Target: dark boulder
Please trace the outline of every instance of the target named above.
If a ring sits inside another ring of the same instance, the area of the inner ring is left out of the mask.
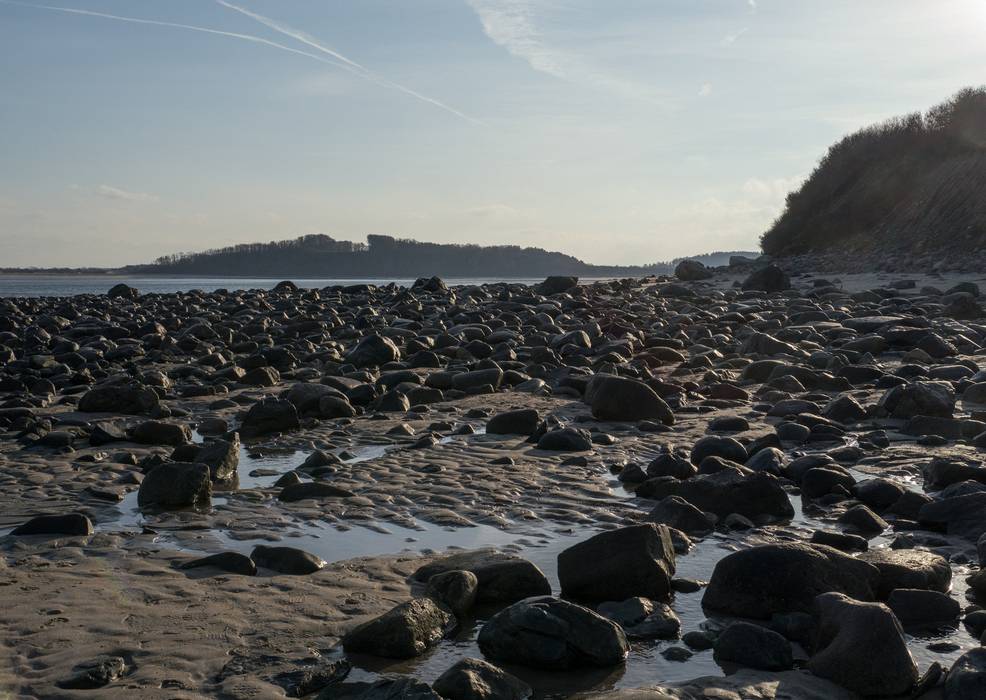
[[[584,607],[551,597],[534,597],[515,603],[496,614],[484,624],[477,638],[478,645],[485,656],[495,661],[530,666],[540,669],[562,670],[592,666],[606,667],[621,664],[627,656],[629,645],[622,629],[615,623]]]
[[[873,601],[881,573],[877,568],[824,545],[791,543],[752,547],[730,554],[717,563],[703,597],[703,606],[716,611],[748,618],[768,619],[775,613],[812,611],[816,596],[829,592],[845,593],[858,600]]]
[[[485,603],[512,603],[525,598],[550,594],[551,586],[544,574],[539,568],[529,561],[519,557],[490,550],[479,550],[459,553],[438,559],[420,568],[413,574],[412,579],[421,583],[427,583],[433,576],[447,571],[460,570],[469,571],[478,578],[477,602]]]
[[[46,535],[88,536],[94,533],[93,525],[88,517],[78,512],[64,515],[44,515],[35,517],[13,529],[10,534],[15,536]]]
[[[312,554],[296,548],[280,546],[276,547],[261,545],[257,545],[253,550],[250,557],[258,566],[286,575],[306,575],[314,573],[323,568],[326,563],[320,558]]]
[[[200,463],[166,462],[153,468],[143,479],[138,490],[138,503],[140,507],[181,508],[210,503],[212,490],[212,482],[209,467]]]
[[[671,592],[671,579],[675,572],[675,553],[668,529],[665,525],[645,524],[605,531],[562,551],[558,556],[558,575],[563,597],[575,600],[594,602],[617,600],[638,596],[656,600],[669,600]]]
[[[343,637],[342,644],[347,653],[359,653],[388,658],[401,659],[412,658],[421,654],[444,637],[456,624],[455,618],[429,598],[411,600],[397,606],[380,616],[357,626]]]

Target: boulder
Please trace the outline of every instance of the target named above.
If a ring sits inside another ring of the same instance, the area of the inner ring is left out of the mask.
[[[78,407],[79,411],[93,413],[115,413],[133,415],[152,415],[158,412],[160,408],[160,398],[154,390],[144,385],[132,384],[109,384],[95,387],[84,394],[79,401]]]
[[[909,419],[917,416],[952,417],[955,405],[955,394],[949,382],[920,381],[893,387],[886,392],[878,404],[878,410],[889,417],[901,419]]]
[[[486,428],[487,434],[507,434],[530,435],[536,431],[541,420],[539,413],[536,409],[518,409],[497,414],[488,421]]]
[[[478,586],[476,600],[482,603],[512,603],[528,597],[549,595],[551,591],[551,586],[544,574],[537,566],[525,559],[493,550],[486,549],[459,553],[438,559],[420,568],[412,574],[412,579],[420,583],[427,583],[433,576],[447,571],[460,570],[469,571],[476,576]]]
[[[951,567],[945,558],[932,552],[910,549],[876,549],[860,554],[859,559],[876,567],[880,571],[877,587],[873,590],[880,599],[885,599],[894,589],[903,588],[948,592],[951,580]]]
[[[322,568],[327,564],[322,559],[312,554],[296,548],[281,546],[273,546],[257,545],[253,550],[250,557],[258,566],[286,575],[306,575],[314,573]]]
[[[552,451],[587,451],[592,449],[592,442],[590,434],[585,429],[570,428],[560,428],[548,431],[538,441],[537,449]]]
[[[744,291],[750,291],[752,290],[770,293],[787,290],[791,288],[790,277],[780,268],[774,264],[770,264],[762,268],[751,273],[742,284],[741,286]]]
[[[679,262],[674,271],[675,277],[683,281],[699,281],[711,278],[715,273],[700,262],[686,259]]]
[[[713,531],[715,518],[709,516],[679,496],[668,496],[657,503],[647,516],[647,521],[666,525],[681,531],[691,536],[704,536]]]
[[[211,499],[212,483],[209,467],[200,463],[166,462],[153,468],[143,479],[138,490],[138,503],[140,507],[183,508],[209,503]]]
[[[223,552],[184,562],[179,568],[187,570],[205,567],[215,568],[230,573],[252,576],[257,574],[257,567],[255,563],[250,557],[234,552]]]
[[[858,695],[830,682],[799,670],[771,672],[745,668],[727,676],[707,676],[685,681],[645,688],[582,693],[573,696],[572,700],[697,700],[701,699],[742,700],[860,700]]]
[[[733,622],[723,630],[716,640],[714,648],[714,659],[719,665],[728,664],[770,671],[780,671],[790,669],[793,665],[793,651],[790,642],[779,633],[758,625],[746,622]]]
[[[562,595],[573,600],[594,602],[618,600],[639,596],[656,600],[669,600],[671,592],[671,579],[675,571],[675,554],[668,529],[665,525],[645,524],[605,531],[562,551],[558,556],[558,574]]]
[[[435,680],[433,687],[438,694],[447,700],[526,700],[533,692],[531,687],[521,680],[497,667],[484,661],[471,658],[462,658]]]
[[[93,524],[87,516],[79,513],[72,513],[64,515],[46,515],[36,516],[12,530],[10,534],[16,536],[43,535],[87,536],[94,533]]]
[[[453,570],[434,575],[428,580],[425,595],[452,611],[457,616],[463,616],[471,612],[476,600],[479,585],[477,576],[471,572],[460,570]]]
[[[887,599],[887,605],[894,613],[903,626],[923,626],[952,621],[957,619],[961,612],[961,605],[947,594],[933,590],[909,589],[900,588],[891,591]]]
[[[874,566],[856,559],[828,546],[798,543],[786,543],[751,547],[728,555],[717,563],[703,597],[702,605],[712,610],[741,617],[768,619],[775,613],[796,612],[812,613],[815,598],[822,593],[831,592],[845,593],[859,600],[873,600],[880,580],[880,571]]]
[[[572,276],[548,276],[538,287],[538,291],[545,296],[549,296],[560,293],[566,292],[578,286],[579,278]]]
[[[687,480],[655,479],[644,482],[637,489],[638,496],[660,500],[669,496],[678,496],[702,511],[713,513],[721,520],[734,512],[756,522],[767,522],[794,518],[794,509],[787,494],[777,478],[767,473],[748,474],[734,468],[725,468],[715,473],[696,477]]]
[[[530,666],[540,669],[560,670],[583,668],[587,666],[609,667],[621,664],[628,654],[629,646],[625,634],[617,624],[588,609],[570,602],[550,597],[534,597],[517,602],[491,617],[481,629],[477,639],[478,645],[485,656],[495,661]]]
[[[361,339],[349,352],[346,356],[346,360],[359,368],[383,365],[387,363],[399,360],[401,356],[400,350],[391,339],[375,334],[371,334]]]
[[[986,696],[986,647],[977,647],[966,652],[955,661],[948,672],[944,687],[944,700],[980,700]]]
[[[428,598],[410,599],[380,616],[358,626],[343,636],[342,644],[347,653],[360,653],[388,658],[401,659],[412,658],[421,654],[444,637],[456,624],[455,617]]]
[[[286,400],[267,398],[252,405],[243,419],[239,432],[243,438],[249,439],[292,430],[300,428],[299,416],[296,407]]]
[[[638,380],[614,375],[597,374],[590,380],[586,390],[585,400],[591,405],[593,416],[600,420],[621,421],[658,420],[666,425],[673,425],[675,420],[673,412],[667,403],[648,385]]]
[[[829,680],[847,689],[862,695],[888,696],[908,693],[918,680],[918,670],[908,650],[900,624],[890,609],[880,603],[862,602],[833,592],[820,595],[815,602],[818,627],[815,651],[809,661],[809,669],[815,675]]]
[[[170,423],[162,421],[151,420],[142,422],[135,427],[131,434],[133,441],[142,444],[180,446],[191,442],[192,438],[191,430],[187,425],[179,423]]]

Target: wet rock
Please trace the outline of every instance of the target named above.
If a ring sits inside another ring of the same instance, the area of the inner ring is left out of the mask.
[[[591,666],[614,666],[623,662],[630,648],[624,633],[618,625],[588,609],[566,601],[548,597],[534,597],[515,603],[490,618],[480,631],[477,641],[483,654],[494,661],[558,670]]]
[[[105,421],[95,423],[90,431],[89,440],[91,446],[98,447],[114,442],[124,441],[128,439],[125,428],[122,424]]]
[[[538,441],[538,448],[543,450],[569,452],[587,451],[592,449],[591,435],[586,430],[574,428],[561,428],[548,431]]]
[[[280,381],[280,374],[275,368],[267,366],[261,366],[253,369],[245,373],[239,380],[240,383],[252,387],[272,387],[277,385]]]
[[[528,597],[548,595],[551,591],[550,584],[542,571],[530,561],[511,555],[489,550],[480,550],[469,552],[464,552],[441,558],[418,569],[412,576],[413,580],[426,584],[433,576],[447,571],[460,570],[469,571],[476,576],[478,584],[477,601],[483,603],[512,603]]]
[[[629,639],[673,639],[677,637],[682,623],[668,605],[640,597],[635,597],[619,602],[606,602],[599,605],[596,612],[620,625]]]
[[[868,548],[868,543],[866,539],[856,535],[818,530],[812,533],[811,543],[827,545],[845,552],[858,551],[866,551]]]
[[[300,428],[300,423],[297,410],[294,405],[287,401],[278,399],[264,399],[252,405],[244,418],[239,432],[243,438],[248,439],[293,430]]]
[[[471,658],[465,658],[458,661],[434,681],[433,688],[438,694],[447,700],[526,700],[532,693],[531,687],[521,680],[497,667],[484,661]]]
[[[347,633],[342,640],[343,647],[349,653],[360,653],[389,658],[401,659],[412,658],[421,654],[444,637],[456,624],[455,617],[428,598],[411,600],[399,605],[380,616],[362,624]]]
[[[428,580],[425,595],[451,610],[457,616],[463,616],[470,613],[476,601],[479,584],[477,576],[470,571],[453,570],[434,575]]]
[[[700,465],[704,459],[710,456],[720,457],[737,463],[742,464],[749,458],[745,447],[735,439],[710,435],[702,438],[692,447],[690,458],[693,464]]]
[[[360,368],[365,367],[380,366],[400,359],[401,355],[400,351],[393,341],[379,335],[373,334],[362,338],[346,356],[347,361]]]
[[[742,290],[756,290],[770,293],[783,291],[791,288],[790,278],[783,270],[774,264],[770,264],[765,267],[751,273],[742,284]]]
[[[737,513],[756,522],[791,519],[794,515],[794,510],[786,493],[776,478],[766,473],[747,474],[733,468],[727,468],[715,473],[685,480],[669,480],[655,479],[642,483],[636,492],[639,496],[659,500],[672,495],[678,496],[702,511],[713,513],[721,519],[733,513]]]
[[[708,676],[682,682],[647,688],[584,693],[574,696],[572,700],[686,700],[712,698],[727,700],[859,700],[859,696],[831,682],[801,671],[768,672],[751,669],[742,669],[728,676]],[[679,647],[671,647],[685,652]]]
[[[918,670],[907,648],[903,632],[897,619],[887,607],[878,603],[861,602],[837,593],[826,593],[818,597],[815,608],[818,619],[818,634],[815,652],[809,661],[809,668],[814,675],[830,680],[852,691],[865,695],[894,695],[908,693],[918,680]]]
[[[879,571],[879,579],[875,592],[880,599],[884,599],[895,589],[902,588],[928,590],[947,592],[951,581],[951,568],[945,558],[935,553],[920,550],[876,549],[859,555],[859,559],[876,567]]]
[[[594,602],[624,599],[637,596],[658,600],[668,600],[671,593],[671,578],[675,571],[675,554],[668,530],[664,525],[645,524],[605,531],[567,549],[558,554],[558,576],[563,596],[569,599]]]
[[[885,393],[878,405],[878,409],[891,418],[908,419],[918,416],[952,417],[955,404],[955,395],[950,384],[943,382],[922,381],[896,386]]]
[[[734,622],[725,628],[716,640],[714,648],[714,659],[720,665],[729,664],[771,671],[787,670],[793,666],[793,652],[790,642],[778,633],[761,626],[745,622]]]
[[[487,434],[508,434],[531,435],[536,431],[541,420],[539,412],[535,409],[518,409],[497,414],[488,421],[486,429]]]
[[[107,297],[114,299],[119,299],[136,300],[139,296],[139,291],[137,288],[129,286],[124,283],[118,283],[112,287],[107,293]]]
[[[648,521],[667,525],[682,531],[691,536],[704,536],[713,531],[715,518],[709,516],[679,496],[668,496],[657,503],[647,516]]]
[[[839,522],[858,532],[873,536],[884,531],[889,527],[888,523],[866,506],[861,504],[852,507],[845,511],[838,519]]]
[[[371,683],[367,682],[345,682],[332,685],[325,689],[318,695],[316,700],[443,700],[428,684],[413,678],[402,677],[392,679],[388,678]]]
[[[212,491],[212,482],[209,467],[199,463],[167,462],[155,467],[143,478],[138,491],[138,503],[140,507],[183,508],[209,503]]]
[[[251,558],[236,552],[222,552],[186,562],[180,565],[181,569],[186,570],[204,567],[212,567],[230,573],[249,576],[257,575],[257,566]]]
[[[617,421],[657,420],[666,425],[673,425],[675,420],[673,412],[666,402],[649,386],[638,380],[612,375],[597,374],[590,380],[586,390],[585,401],[591,405],[593,416],[600,420]]]
[[[157,413],[161,404],[159,396],[153,389],[137,384],[109,384],[95,387],[84,394],[81,398],[78,405],[79,410],[83,412],[100,413],[113,413],[133,415],[153,415]]]
[[[10,534],[15,536],[46,535],[87,536],[94,533],[93,525],[88,517],[79,513],[72,513],[63,515],[44,515],[35,517],[13,529]]]
[[[179,446],[192,442],[192,433],[187,425],[152,420],[142,422],[135,427],[131,435],[133,441],[144,444]]]
[[[238,433],[233,433],[231,440],[214,439],[202,444],[188,460],[205,464],[209,467],[211,477],[214,482],[228,482],[236,479],[239,462],[240,441]]]
[[[986,648],[979,647],[966,652],[955,661],[948,672],[944,687],[944,700],[978,700],[986,696]]]
[[[579,278],[571,276],[548,276],[538,287],[538,291],[542,294],[548,296],[569,291],[578,286]]]
[[[759,619],[769,619],[772,614],[782,612],[812,612],[816,596],[828,592],[844,593],[858,600],[872,601],[880,581],[880,572],[875,566],[858,560],[832,548],[821,545],[791,543],[756,546],[730,554],[717,563],[703,597],[703,606],[713,610],[738,616]]]
[[[936,623],[946,622],[957,619],[961,611],[961,607],[958,602],[944,593],[932,590],[908,589],[894,589],[887,598],[887,605],[894,613],[903,626],[924,626]]]
[[[679,262],[674,271],[675,277],[683,281],[699,281],[709,279],[714,275],[713,271],[708,268],[700,262],[686,259]]]
[[[314,573],[323,568],[326,564],[321,558],[302,550],[290,547],[257,545],[253,550],[250,557],[258,566],[286,575],[306,575]]]

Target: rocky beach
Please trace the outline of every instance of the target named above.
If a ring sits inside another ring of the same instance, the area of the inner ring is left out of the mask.
[[[449,286],[434,276],[408,286],[372,285],[148,293],[120,284],[104,294],[0,300],[0,698],[305,698],[361,700],[604,699],[845,700],[868,697],[968,700],[986,697],[986,467],[986,316],[977,274],[823,273],[790,266],[748,262],[716,270],[682,262],[675,276],[599,281],[553,276],[540,283]]]

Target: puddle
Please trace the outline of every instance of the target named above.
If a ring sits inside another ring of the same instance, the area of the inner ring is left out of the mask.
[[[559,552],[597,532],[580,526],[574,534],[570,526],[513,522],[508,530],[480,524],[469,527],[445,527],[416,520],[405,526],[379,522],[360,524],[292,521],[290,528],[278,533],[281,544],[301,548],[332,562],[358,557],[405,553],[434,553],[454,549],[497,548],[530,559],[546,573],[556,595],[559,591],[556,561]],[[617,668],[577,672],[553,673],[509,666],[505,667],[534,686],[536,699],[565,698],[580,691],[632,688],[722,674],[710,651],[697,652],[684,663],[666,660],[660,653],[671,646],[681,646],[681,641],[634,642],[627,663]],[[430,683],[461,657],[483,658],[475,640],[482,623],[496,610],[489,610],[462,622],[457,634],[416,659],[397,662],[359,656],[350,658],[354,668],[349,680],[372,680],[381,676],[412,675]],[[716,534],[699,541],[689,554],[677,556],[677,577],[708,580],[716,563],[729,553],[750,544],[748,540],[768,532],[780,539],[800,540],[814,529],[838,529],[835,523],[804,514],[800,497],[791,497],[796,516],[788,523],[746,533]],[[268,450],[260,454],[256,446],[242,447],[240,490],[270,487],[280,475],[300,465],[308,454],[301,450]],[[159,530],[158,542],[177,549],[206,553],[228,550],[249,554],[256,544],[267,544],[270,540],[234,537],[220,526],[214,529],[187,529]],[[959,625],[908,636],[909,646],[922,672],[933,660],[948,665],[963,652],[979,644]],[[117,507],[120,516],[99,524],[102,531],[154,527],[155,515],[142,516],[136,504],[136,492],[132,492]],[[701,607],[702,591],[691,594],[676,594],[672,606],[682,623],[682,632],[698,629],[708,620]],[[407,445],[395,444],[350,448],[351,462],[372,460]],[[210,508],[187,516],[221,516],[234,496],[217,493]],[[642,510],[650,509],[650,501],[637,500],[614,478],[610,483],[613,500],[637,502]],[[965,568],[953,566],[953,596],[965,605]],[[960,648],[948,653],[928,651],[929,643],[956,643]],[[887,547],[896,534],[870,539],[870,548]],[[857,479],[871,478],[873,474],[847,467]],[[277,474],[251,477],[249,472],[260,469]],[[270,508],[276,501],[257,505]]]

